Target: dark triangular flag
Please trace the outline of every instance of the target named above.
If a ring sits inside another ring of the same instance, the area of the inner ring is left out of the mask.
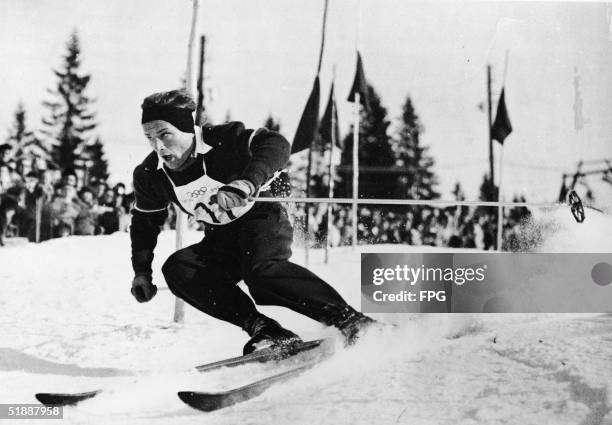
[[[361,57],[359,52],[357,52],[357,60],[356,71],[353,83],[348,99],[348,101],[353,102],[355,101],[355,93],[360,93],[360,104],[364,106],[369,111],[369,100],[367,82],[366,80]]]
[[[293,154],[310,148],[317,132],[319,112],[320,94],[320,88],[319,77],[317,75],[311,92],[299,123],[293,140],[291,152]]]
[[[493,124],[491,130],[492,138],[498,141],[502,144],[507,136],[512,132],[512,126],[508,114],[505,102],[505,90],[506,89],[502,88],[501,94],[498,102],[496,116]]]
[[[323,146],[330,146],[333,142],[338,149],[342,149],[342,141],[340,138],[337,109],[335,99],[334,88],[334,84],[332,83],[328,102],[320,124],[320,135]]]

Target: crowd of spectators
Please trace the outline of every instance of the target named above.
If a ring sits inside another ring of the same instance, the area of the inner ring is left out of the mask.
[[[129,215],[133,200],[133,193],[127,194],[125,184],[119,183],[111,187],[105,180],[80,176],[72,170],[61,172],[50,170],[37,171],[20,169],[11,157],[8,145],[0,145],[0,197],[9,196],[14,198],[21,208],[13,218],[9,236],[21,236],[33,241],[42,241],[53,238],[74,235],[98,235],[128,230]],[[358,243],[374,244],[391,243],[479,249],[484,250],[495,249],[497,226],[497,208],[456,206],[440,208],[420,206],[361,205],[358,210]],[[350,245],[352,240],[351,206],[335,205],[333,209],[333,219],[329,237],[331,246]],[[310,206],[309,231],[311,244],[316,247],[326,243],[328,225],[326,203]],[[520,223],[531,213],[525,208],[516,208],[505,211],[503,234],[506,248],[510,248],[519,231]],[[293,205],[291,213],[296,228],[305,228],[305,208]],[[166,227],[173,228],[175,220],[174,209],[171,208]]]
[[[369,205],[359,207],[358,216],[357,235],[359,243],[370,244],[397,244],[422,245],[457,248],[474,248],[482,250],[490,250],[495,249],[497,233],[497,208],[455,206],[442,208],[422,207],[402,207]],[[331,246],[351,245],[352,241],[351,206],[336,206],[333,210],[333,218],[329,241]],[[513,208],[504,212],[503,231],[504,249],[510,249],[520,231],[520,226],[531,213],[525,208]],[[310,207],[309,234],[315,237],[311,239],[313,246],[321,246],[327,241],[327,205],[319,205]],[[297,220],[304,226],[304,209],[297,211]]]
[[[15,236],[24,237],[31,241],[40,241],[72,235],[90,235],[109,234],[114,232],[127,230],[129,222],[129,213],[133,199],[133,194],[127,194],[125,186],[122,182],[111,187],[104,179],[86,178],[86,172],[79,177],[74,170],[47,170],[24,169],[11,160],[9,147],[0,144],[0,198],[11,197],[19,204],[19,210],[13,215],[7,236]]]

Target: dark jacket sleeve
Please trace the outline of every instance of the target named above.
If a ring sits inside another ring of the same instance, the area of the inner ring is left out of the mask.
[[[258,188],[272,177],[274,173],[284,168],[289,159],[291,146],[289,142],[280,134],[264,128],[260,128],[254,131],[249,129],[242,132],[239,137],[239,141],[246,149],[250,158],[240,178],[246,179],[250,181]]]
[[[130,231],[132,255],[131,259],[133,268],[136,275],[148,274],[152,273],[151,265],[153,260],[153,254],[160,231],[168,215],[167,207],[169,202],[157,194],[151,187],[153,183],[153,177],[150,172],[143,170],[141,165],[134,170],[133,181],[135,200],[132,216]]]

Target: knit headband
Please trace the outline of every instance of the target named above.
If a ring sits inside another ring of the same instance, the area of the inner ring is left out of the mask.
[[[141,123],[145,123],[157,120],[166,121],[181,131],[187,133],[194,133],[194,121],[190,109],[171,107],[173,106],[153,106],[151,107],[143,108]]]

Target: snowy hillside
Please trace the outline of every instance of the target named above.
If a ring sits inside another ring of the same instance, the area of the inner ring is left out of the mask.
[[[0,312],[0,403],[35,403],[34,393],[42,391],[82,391],[100,388],[109,389],[98,397],[66,410],[61,424],[101,423],[132,424],[451,424],[612,424],[612,315],[385,315],[377,318],[400,325],[395,330],[369,336],[353,349],[340,349],[334,357],[296,379],[274,387],[252,401],[214,413],[202,413],[184,406],[174,394],[180,390],[213,390],[234,387],[270,373],[270,367],[259,365],[201,375],[188,370],[195,365],[239,354],[247,336],[238,328],[210,318],[188,307],[185,326],[171,325],[174,299],[164,284],[158,268],[174,247],[174,232],[162,233],[155,260],[155,282],[161,287],[157,297],[147,304],[137,304],[130,294],[131,277],[129,238],[127,234],[93,237],[73,237],[0,249]],[[543,240],[536,250],[543,252],[612,252],[612,217],[588,210],[586,223],[576,224],[566,209],[558,209],[537,217]],[[311,269],[333,284],[352,305],[360,306],[359,252],[429,251],[433,248],[381,245],[361,247],[357,253],[346,247],[332,250],[330,264],[324,265],[321,251],[311,253]],[[265,307],[261,309],[306,338],[337,335],[335,331],[282,308]],[[303,252],[296,248],[293,260],[302,264]],[[198,241],[199,234],[188,234],[190,242]]]

